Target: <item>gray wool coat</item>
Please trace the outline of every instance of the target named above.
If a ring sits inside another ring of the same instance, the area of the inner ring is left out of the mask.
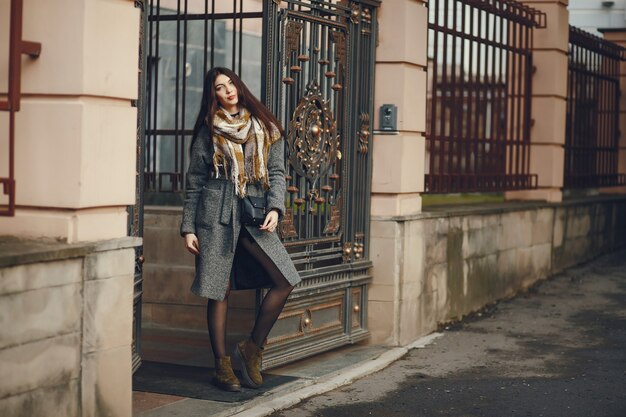
[[[194,233],[198,237],[200,255],[196,256],[196,272],[191,291],[199,296],[223,301],[230,281],[231,289],[269,287],[271,282],[264,269],[252,259],[243,255],[237,247],[237,242],[241,227],[245,227],[261,248],[271,259],[290,284],[295,285],[300,281],[300,277],[276,232],[261,231],[255,226],[243,226],[240,222],[240,199],[235,193],[234,183],[222,176],[215,178],[212,160],[213,156],[213,144],[209,136],[208,128],[204,125],[193,144],[186,180],[186,191],[180,232],[183,236],[188,233]],[[254,196],[261,196],[265,195],[268,209],[278,209],[280,221],[284,213],[285,175],[284,142],[282,138],[271,146],[267,160],[270,188],[266,192],[260,184],[247,184],[247,194]]]

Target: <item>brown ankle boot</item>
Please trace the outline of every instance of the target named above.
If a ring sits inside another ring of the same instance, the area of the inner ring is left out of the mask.
[[[244,385],[254,388],[258,388],[262,385],[263,381],[261,373],[261,369],[263,349],[259,347],[250,339],[239,341],[235,349],[235,355],[240,362]]]
[[[216,358],[215,363],[215,375],[213,379],[213,384],[222,389],[226,391],[237,392],[241,390],[241,386],[239,380],[235,375],[232,368],[231,361],[230,357],[226,356],[227,357]]]

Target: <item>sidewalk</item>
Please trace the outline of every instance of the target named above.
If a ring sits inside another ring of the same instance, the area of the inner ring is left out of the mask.
[[[323,416],[385,415],[396,407],[395,416],[409,416],[421,409],[424,416],[437,415],[531,415],[558,416],[550,411],[557,399],[565,415],[590,416],[586,412],[593,408],[589,394],[600,405],[615,407],[626,406],[626,396],[613,392],[621,386],[626,390],[626,363],[622,338],[626,336],[624,325],[626,316],[626,250],[621,250],[548,279],[515,299],[499,303],[458,323],[448,326],[444,332],[427,336],[406,347],[396,348],[357,345],[340,349],[273,370],[267,374],[295,378],[250,400],[230,403],[134,392],[135,417],[206,416],[223,417],[228,416],[247,417],[266,416],[277,410],[297,406],[280,414],[286,416],[314,415]],[[506,406],[521,413],[499,414]],[[580,414],[570,408],[580,398],[584,398],[577,407]],[[351,391],[366,393],[355,398]],[[351,387],[338,388],[357,380]],[[308,401],[303,400],[320,395]]]
[[[391,348],[372,345],[355,345],[341,348],[300,361],[296,363],[273,369],[264,374],[269,377],[276,376],[290,377],[295,379],[273,388],[249,400],[234,402],[214,401],[137,391],[133,391],[133,417],[164,417],[183,416],[188,417],[265,416],[276,410],[292,406],[304,399],[321,394],[350,383],[355,380],[376,372],[386,367],[406,354],[411,349],[424,347],[442,334],[434,333],[405,347]],[[211,376],[207,374],[206,379],[208,385]]]
[[[301,402],[295,406],[273,413],[271,417],[344,417],[365,416],[388,417],[626,417],[626,250],[622,249],[581,266],[573,268],[542,282],[514,299],[500,302],[445,328],[443,336],[422,349],[415,349],[385,369],[345,386]]]

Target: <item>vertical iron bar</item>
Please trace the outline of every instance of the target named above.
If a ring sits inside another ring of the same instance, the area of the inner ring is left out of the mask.
[[[204,11],[205,17],[203,20],[203,26],[204,34],[203,41],[204,39],[203,52],[203,80],[207,73],[208,69],[208,21],[207,16],[208,18],[208,0],[204,0]]]
[[[456,129],[455,129],[457,120],[456,111],[456,71],[457,35],[451,35],[451,61],[450,68],[451,76],[449,82],[447,79],[443,86],[443,90],[445,94],[445,101],[446,107],[450,109],[450,117],[448,118],[449,132],[447,136],[449,141],[447,154],[449,174],[452,182],[456,182],[458,188],[460,179],[460,169],[455,165],[454,151],[458,143],[458,138]],[[453,12],[449,14],[452,22],[448,22],[448,26],[452,33],[456,30],[456,0],[451,0]]]
[[[184,190],[185,184],[183,179],[185,174],[185,142],[186,137],[185,128],[186,102],[187,65],[188,25],[188,0],[185,0],[184,7],[184,15],[183,28],[184,32],[183,41],[184,42],[183,49],[183,74],[182,97],[181,120],[180,157],[180,163],[179,170],[176,171],[176,186],[173,191]]]
[[[459,78],[457,82],[458,86],[455,86],[455,94],[454,99],[456,103],[458,118],[458,122],[456,128],[456,157],[458,165],[458,173],[459,181],[466,181],[462,179],[467,177],[468,171],[468,167],[465,161],[465,156],[464,147],[467,140],[467,136],[463,125],[469,123],[469,113],[465,111],[466,101],[466,95],[468,92],[466,77],[465,63],[466,53],[465,49],[467,38],[465,23],[466,15],[466,6],[462,1],[458,1],[461,10],[460,19],[461,20],[459,30],[460,35],[459,62]],[[456,96],[457,87],[460,95]]]
[[[145,66],[147,80],[146,99],[146,105],[147,111],[145,125],[148,137],[144,139],[144,145],[145,147],[143,157],[145,159],[141,173],[146,178],[146,167],[149,174],[150,171],[150,164],[145,162],[149,161],[151,148],[150,144],[151,144],[150,140],[152,133],[149,133],[152,127],[152,115],[153,103],[156,99],[153,95],[153,72],[156,71],[156,66],[157,58],[154,53],[153,49],[154,45],[153,43],[154,35],[153,31],[154,23],[152,18],[154,15],[154,0],[150,0],[150,11],[147,13],[149,17],[148,22],[149,27],[148,28],[149,35],[148,44],[148,65]],[[143,186],[150,190],[150,180],[148,177]],[[146,187],[146,182],[148,186]]]
[[[211,68],[215,67],[214,50],[215,52],[215,19],[211,19],[211,49],[210,62],[210,66]],[[215,0],[211,0],[211,10],[214,15],[215,13]]]
[[[440,147],[438,151],[439,153],[439,165],[440,181],[445,178],[445,185],[446,189],[449,189],[449,178],[447,166],[445,159],[446,150],[445,149],[446,142],[445,141],[446,130],[445,125],[447,116],[445,108],[445,91],[443,87],[447,81],[447,62],[446,58],[447,44],[447,35],[444,31],[442,34],[443,40],[443,47],[440,57],[442,61],[442,75],[441,82],[436,84],[441,95],[439,102],[440,113],[440,128],[437,136],[439,140]],[[447,28],[448,4],[448,0],[444,0],[443,28]],[[435,52],[439,55],[439,50]]]
[[[176,31],[176,42],[175,51],[176,55],[175,98],[174,125],[174,172],[179,173],[179,141],[180,137],[179,130],[179,120],[180,116],[179,111],[180,89],[179,87],[180,79],[180,32],[181,0],[177,0]],[[174,191],[177,188],[173,185],[175,177],[170,179]]]
[[[161,10],[160,3],[161,0],[157,0],[156,33],[156,42],[155,70],[154,99],[154,130],[156,131],[159,127],[158,123],[159,85],[160,42],[160,14]],[[153,132],[151,137],[152,141],[152,153],[150,162],[152,166],[151,172],[152,188],[153,190],[157,191],[156,181],[157,171],[156,173],[157,151],[157,134]]]
[[[232,55],[231,67],[230,68],[234,71],[236,71],[236,49],[237,41],[236,43],[237,27],[237,20],[236,16],[237,4],[237,0],[233,0],[233,15],[232,22],[233,26],[232,31],[232,47],[231,51]]]
[[[473,87],[475,96],[472,126],[472,141],[473,163],[472,181],[470,186],[471,190],[477,188],[477,177],[481,171],[480,161],[481,157],[480,146],[480,134],[479,130],[481,109],[481,89],[480,87],[482,83],[481,75],[482,59],[482,46],[480,41],[476,41],[476,66],[475,81]],[[482,29],[482,21],[483,11],[476,7],[477,14],[476,25],[476,35],[477,39],[481,39]]]

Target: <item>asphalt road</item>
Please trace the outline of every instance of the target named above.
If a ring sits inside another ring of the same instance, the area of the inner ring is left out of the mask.
[[[407,355],[384,370],[342,388],[300,403],[296,407],[274,413],[274,417],[353,417],[370,416],[391,417],[410,416],[499,417],[518,416],[541,417],[626,417],[626,251],[620,251],[568,271],[543,282],[517,298],[499,303],[461,322],[443,329],[444,336],[425,348],[412,350]]]

